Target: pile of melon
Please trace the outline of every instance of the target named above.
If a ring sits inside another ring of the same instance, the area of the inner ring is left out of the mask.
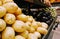
[[[16,3],[15,4],[13,0],[0,0],[0,39],[36,39],[41,38],[41,34],[45,35],[46,34],[48,33],[48,29],[47,31],[48,25],[47,24],[43,22],[39,22],[35,21],[35,20],[32,16],[26,15],[23,14],[21,8],[18,7]]]

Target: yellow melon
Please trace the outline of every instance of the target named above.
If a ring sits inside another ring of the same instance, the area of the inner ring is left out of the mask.
[[[48,30],[44,28],[40,27],[38,27],[37,30],[39,32],[42,34],[44,34],[44,35],[48,33]]]
[[[17,20],[16,20],[14,24],[12,26],[16,32],[24,32],[25,30],[25,26],[24,22]]]
[[[0,32],[4,30],[6,27],[6,22],[2,19],[0,19]]]
[[[3,4],[3,7],[5,7],[8,13],[15,13],[17,11],[18,7],[16,3],[12,3],[11,2]]]
[[[8,24],[13,24],[15,22],[16,18],[14,14],[7,13],[4,17],[5,22]]]
[[[20,15],[19,16],[18,14],[17,19],[25,22],[29,19],[28,18],[26,15],[22,14]]]
[[[15,15],[23,14],[22,13],[22,12],[21,8],[18,8],[16,12],[15,11]]]
[[[14,39],[15,37],[15,33],[13,28],[11,27],[6,27],[6,28],[2,33],[2,39]]]
[[[14,39],[26,39],[22,36],[20,35],[18,35],[14,37],[16,38]]]
[[[6,9],[4,7],[0,6],[0,18],[4,16],[6,13]]]
[[[21,33],[20,35],[21,35],[25,38],[27,39],[28,37],[29,32],[26,30],[26,31]]]

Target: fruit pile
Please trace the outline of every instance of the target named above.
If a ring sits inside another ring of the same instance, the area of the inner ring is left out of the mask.
[[[0,0],[0,39],[36,39],[41,38],[41,34],[45,35],[46,34],[48,33],[48,29],[47,31],[48,25],[46,23],[42,22],[35,21],[35,20],[32,16],[24,15],[22,12],[21,8],[18,7],[16,3],[15,4],[13,0]]]

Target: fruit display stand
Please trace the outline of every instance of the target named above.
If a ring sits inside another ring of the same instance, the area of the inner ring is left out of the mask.
[[[55,11],[56,10],[51,7],[50,7],[44,6],[46,5],[42,2],[40,1],[39,3],[39,0],[35,0],[34,2],[32,1],[33,2],[29,2],[26,0],[27,1],[21,0],[13,0],[15,1],[11,0],[0,0],[0,39],[47,39],[50,33],[53,28],[54,25],[55,27],[54,23],[55,25],[56,16],[57,16]],[[29,1],[30,1],[31,0],[29,0]],[[38,3],[37,4],[37,2],[38,2]]]
[[[26,13],[23,13],[27,15],[31,15],[32,16],[32,14],[30,14],[31,13],[31,10],[29,10],[33,8],[33,9],[37,9],[38,10],[39,8],[45,8],[49,6],[46,6],[45,4],[42,3],[36,3],[36,2],[28,2],[28,1],[24,1],[24,0],[21,1],[21,0],[14,0],[16,4],[17,3],[17,5],[21,8],[22,8],[23,11],[25,11]],[[53,29],[54,26],[56,26],[55,23],[57,17],[54,17],[51,23],[50,24],[48,29],[48,33],[46,35],[42,35],[41,39],[47,39],[51,31]],[[27,13],[27,14],[26,13]],[[36,18],[37,19],[37,18]],[[40,38],[39,38],[40,39]]]

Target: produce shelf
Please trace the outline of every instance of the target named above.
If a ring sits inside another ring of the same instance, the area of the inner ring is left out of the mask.
[[[15,3],[17,3],[17,4],[20,8],[27,9],[29,14],[30,13],[30,9],[35,7],[36,8],[39,9],[39,8],[46,8],[47,7],[45,4],[42,3],[36,3],[36,2],[28,2],[28,1],[24,1],[24,0],[14,0]],[[56,17],[55,18],[54,17],[52,22],[51,25],[50,24],[48,29],[48,33],[46,35],[42,35],[42,38],[41,39],[47,39],[52,29],[52,30],[56,20]],[[31,6],[32,6],[32,7]],[[40,38],[39,38],[40,39]]]

